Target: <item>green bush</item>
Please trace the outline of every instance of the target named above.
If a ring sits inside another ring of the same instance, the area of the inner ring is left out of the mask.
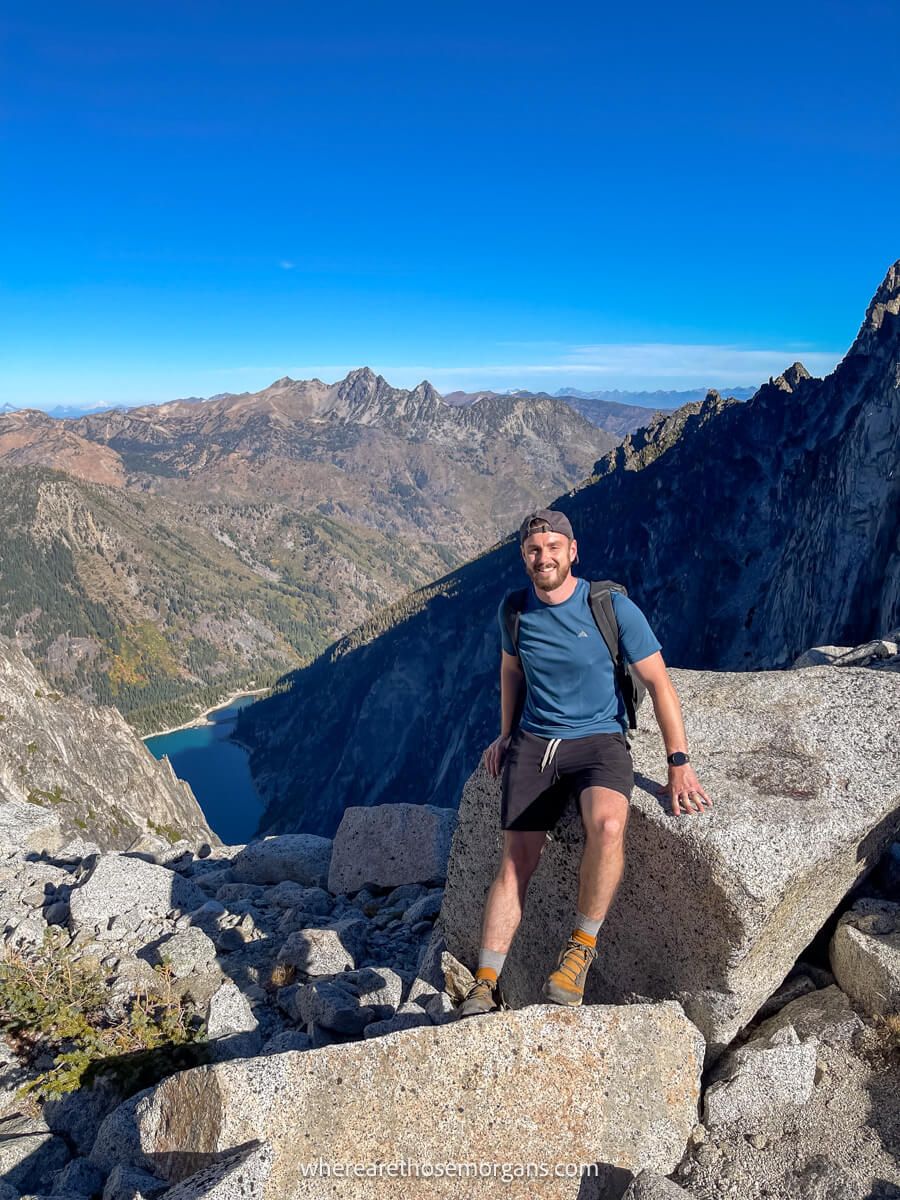
[[[19,949],[5,945],[0,956],[0,1026],[11,1038],[19,1053],[29,1059],[44,1053],[54,1053],[54,1067],[23,1085],[17,1094],[51,1099],[92,1083],[99,1075],[110,1076],[126,1094],[157,1082],[166,1075],[205,1059],[205,1026],[174,990],[171,970],[166,966],[158,970],[159,994],[141,991],[116,1011],[108,1007],[108,974],[98,964],[76,961],[62,934],[49,929],[40,948]]]

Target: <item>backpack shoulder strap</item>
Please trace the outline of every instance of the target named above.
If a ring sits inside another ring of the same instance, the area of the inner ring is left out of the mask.
[[[528,593],[528,589],[520,589],[508,593],[504,601],[503,615],[504,623],[512,643],[517,652],[518,638],[520,616],[526,605]]]
[[[613,590],[627,596],[627,591],[623,585],[610,580],[595,580],[590,582],[589,605],[595,621],[606,643],[614,663],[618,666],[620,659],[619,628],[611,594]]]

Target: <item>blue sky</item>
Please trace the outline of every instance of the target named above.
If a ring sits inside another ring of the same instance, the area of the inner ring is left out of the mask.
[[[0,17],[0,400],[20,404],[148,402],[264,386],[282,374],[332,379],[367,363],[404,387],[428,376],[440,390],[485,386],[650,388],[754,384],[799,358],[815,373],[826,373],[846,350],[887,267],[900,253],[895,199],[900,189],[899,5],[893,0],[779,3],[512,4],[236,2],[32,3],[8,0]]]

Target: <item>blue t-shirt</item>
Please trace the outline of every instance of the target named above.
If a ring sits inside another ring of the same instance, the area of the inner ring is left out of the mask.
[[[575,590],[567,600],[557,604],[543,603],[530,585],[524,610],[519,615],[518,654],[527,682],[526,701],[520,722],[521,728],[545,737],[569,739],[596,733],[613,733],[627,730],[627,714],[616,686],[612,658],[592,615],[588,601],[590,586],[586,579],[578,578]],[[612,599],[620,630],[620,643],[624,658],[631,663],[639,661],[662,649],[641,610],[628,598],[613,591]],[[503,619],[503,601],[498,611],[503,649],[510,654],[516,653]]]

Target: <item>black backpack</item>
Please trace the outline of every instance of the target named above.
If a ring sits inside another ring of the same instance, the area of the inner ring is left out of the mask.
[[[590,581],[589,605],[596,624],[608,648],[613,661],[616,686],[623,700],[630,730],[637,729],[637,710],[645,696],[647,690],[630,663],[626,662],[621,652],[619,636],[619,629],[611,594],[614,591],[627,596],[627,590],[623,585],[609,580]],[[510,592],[504,600],[503,619],[513,645],[517,649],[520,614],[524,609],[530,589]]]

